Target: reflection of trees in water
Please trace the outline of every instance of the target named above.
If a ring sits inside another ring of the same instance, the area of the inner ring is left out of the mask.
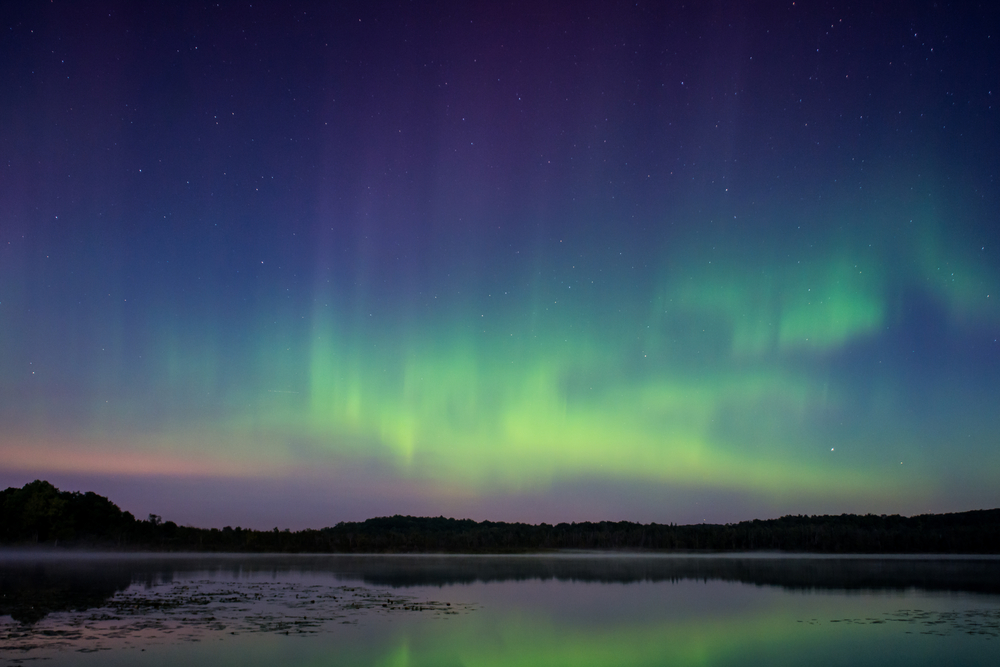
[[[0,563],[0,615],[9,615],[21,623],[34,623],[55,611],[80,611],[106,605],[110,598],[134,584],[148,588],[196,573],[210,580],[233,580],[264,575],[275,578],[299,574],[327,575],[342,580],[360,580],[375,586],[440,586],[459,583],[546,580],[603,583],[624,583],[691,580],[735,582],[797,590],[925,590],[1000,594],[1000,559],[943,560],[884,558],[780,558],[615,556],[374,556],[278,556],[151,558],[91,558]]]
[[[402,586],[540,579],[603,583],[623,583],[694,580],[716,580],[795,589],[862,590],[904,590],[955,591],[1000,594],[1000,560],[941,560],[802,558],[676,557],[638,556],[581,558],[548,557],[479,558],[421,557],[395,559],[374,557],[352,560],[349,567],[368,584]]]
[[[278,579],[302,574],[327,575],[339,580],[360,580],[374,586],[437,586],[460,583],[544,580],[603,583],[623,583],[698,580],[715,580],[802,590],[906,590],[949,591],[1000,594],[1000,559],[780,558],[621,556],[554,555],[550,556],[351,556],[278,556],[111,558],[90,558],[0,563],[0,615],[9,615],[22,623],[33,623],[56,611],[81,611],[106,604],[111,597],[133,584],[146,588],[188,577],[193,573],[210,580],[233,580],[264,575]]]
[[[131,583],[131,573],[107,561],[73,562],[8,563],[0,565],[0,615],[9,615],[16,621],[27,624],[37,623],[50,613],[64,611],[81,611],[104,605],[114,594],[127,588]]]

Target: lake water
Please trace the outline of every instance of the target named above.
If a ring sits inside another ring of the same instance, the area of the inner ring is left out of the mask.
[[[708,556],[563,554],[539,556],[164,556],[86,555],[72,557],[22,553],[0,554],[0,664],[42,661],[49,665],[330,665],[427,666],[562,665],[586,666],[691,665],[1000,665],[1000,560],[993,558],[846,558],[745,555]]]

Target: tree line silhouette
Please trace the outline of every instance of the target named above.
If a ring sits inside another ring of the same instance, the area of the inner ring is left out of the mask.
[[[684,525],[601,521],[549,525],[399,516],[375,518],[360,522],[341,522],[332,527],[295,531],[274,529],[267,531],[231,527],[206,529],[182,526],[153,514],[141,521],[98,494],[62,491],[45,481],[36,480],[20,488],[12,487],[0,492],[0,544],[112,549],[119,550],[318,553],[520,553],[568,549],[589,550],[708,551],[777,551],[830,553],[1000,553],[1000,509],[906,517],[894,515],[785,516],[777,519],[745,521],[733,524],[702,524]]]

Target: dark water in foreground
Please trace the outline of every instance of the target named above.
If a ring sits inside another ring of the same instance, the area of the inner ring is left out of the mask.
[[[50,665],[377,665],[381,666],[606,665],[1000,665],[1000,559],[856,558],[736,556],[616,556],[579,554],[505,557],[461,556],[152,556],[94,555],[74,557],[0,553],[0,665],[41,660]]]

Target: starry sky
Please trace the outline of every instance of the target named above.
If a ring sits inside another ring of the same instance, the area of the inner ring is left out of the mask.
[[[532,522],[599,520],[722,522],[804,513],[924,513],[997,507],[1000,463],[1000,137],[1000,15],[988,3],[908,2],[609,2],[73,3],[5,3],[0,20],[0,486],[17,486],[40,477],[68,490],[96,490],[142,518],[151,511],[188,525],[303,528],[396,513]]]

